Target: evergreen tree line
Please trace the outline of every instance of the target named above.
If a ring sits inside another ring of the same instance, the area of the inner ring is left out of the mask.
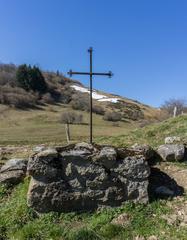
[[[26,90],[27,91],[36,91],[40,93],[45,93],[47,90],[47,84],[40,70],[37,66],[32,66],[24,64],[18,67],[16,74],[16,78],[17,86],[22,88]]]

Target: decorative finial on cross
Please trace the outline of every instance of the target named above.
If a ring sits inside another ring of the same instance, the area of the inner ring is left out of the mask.
[[[92,80],[93,76],[105,76],[112,77],[113,75],[111,71],[110,71],[107,73],[97,73],[92,71],[93,64],[92,63],[92,57],[93,49],[91,46],[88,50],[88,51],[90,55],[90,71],[88,72],[75,72],[71,70],[70,69],[68,73],[71,78],[74,75],[89,75],[90,77],[90,142],[92,145],[93,141],[93,115],[92,117],[93,111],[93,104],[92,99],[93,101],[92,94],[93,90],[92,85]]]

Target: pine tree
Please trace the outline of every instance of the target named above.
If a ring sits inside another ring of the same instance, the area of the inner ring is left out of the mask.
[[[31,90],[30,89],[29,76],[28,66],[25,64],[21,65],[20,65],[17,70],[16,74],[16,78],[18,87],[20,87],[26,90],[27,91]]]
[[[46,92],[47,88],[47,85],[43,76],[39,68],[35,66],[31,67],[30,65],[28,66],[25,64],[19,66],[16,75],[17,85],[22,88],[23,88],[27,91],[31,91],[29,90],[35,91],[39,91],[37,92],[42,93]]]

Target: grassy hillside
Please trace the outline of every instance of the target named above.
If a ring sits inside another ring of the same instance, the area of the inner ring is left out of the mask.
[[[162,122],[153,124],[150,125],[142,128],[138,128],[134,130],[129,133],[115,137],[109,137],[105,138],[105,137],[99,139],[100,144],[101,143],[105,143],[112,144],[119,146],[132,145],[136,143],[144,144],[148,144],[154,146],[158,146],[159,144],[163,144],[164,142],[165,137],[172,136],[180,136],[182,141],[187,143],[187,115],[182,115],[184,116],[179,116],[175,118],[171,118]]]
[[[67,104],[59,104],[57,105],[47,105],[39,109],[21,110],[14,109],[0,105],[0,145],[33,145],[45,143],[50,144],[66,144],[66,138],[64,124],[61,124],[59,120],[62,113],[72,109]],[[140,128],[136,121],[123,121],[116,123],[102,120],[102,115],[94,114],[94,141],[100,143],[106,143],[120,146],[131,145],[135,143],[144,143],[156,146],[163,143],[165,137],[170,136],[180,136],[184,142],[187,142],[187,115],[185,115],[169,119],[162,122],[153,124]],[[81,141],[88,141],[89,137],[89,113],[77,110],[76,112],[83,114],[83,123],[79,125],[72,125],[70,126],[72,142]]]
[[[45,143],[52,144],[65,144],[66,140],[65,129],[64,124],[61,124],[59,120],[62,113],[72,109],[66,104],[59,104],[57,105],[48,105],[44,106],[39,109],[22,110],[14,109],[0,105],[0,145],[32,145]],[[93,130],[95,138],[103,136],[117,136],[120,134],[125,134],[135,127],[137,123],[130,121],[123,121],[116,124],[112,122],[106,121],[103,120],[101,115],[94,114],[94,126]],[[83,114],[83,123],[79,125],[71,125],[70,128],[71,133],[72,141],[88,141],[89,137],[89,113],[82,111],[76,111],[77,112]]]
[[[8,106],[12,108],[17,108],[20,114],[19,109],[26,110],[31,110],[39,108],[47,109],[44,107],[48,104],[60,104],[69,109],[85,111],[89,112],[89,89],[85,87],[79,82],[65,77],[64,74],[60,73],[42,71],[38,68],[25,65],[17,66],[10,64],[0,64],[0,104]],[[98,90],[93,90],[93,112],[102,115],[109,113],[120,114],[120,121],[142,121],[144,120],[149,121],[155,121],[160,119],[161,112],[157,109],[151,107],[134,100],[108,93],[102,92]],[[44,90],[40,91],[37,87],[38,81]],[[38,74],[34,74],[29,71],[37,71]],[[0,108],[0,113],[2,116],[2,112]],[[39,114],[36,110],[36,116]],[[39,79],[35,78],[40,75]],[[26,76],[32,76],[31,80],[29,77]]]

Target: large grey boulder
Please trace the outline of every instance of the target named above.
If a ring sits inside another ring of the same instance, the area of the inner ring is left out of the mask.
[[[117,149],[110,146],[97,146],[84,143],[53,149],[36,154],[29,159],[28,168],[28,173],[32,176],[28,193],[28,205],[38,212],[42,213],[52,211],[62,212],[79,211],[88,211],[103,207],[120,206],[124,201],[131,200],[137,202],[146,203],[148,200],[148,194],[147,190],[148,186],[148,178],[150,173],[150,169],[144,156],[136,155],[123,158],[118,158]]]
[[[27,165],[27,160],[23,159],[10,159],[1,167],[0,172],[0,182],[1,184],[14,185],[19,183],[23,180],[26,175]]]
[[[185,153],[185,148],[183,144],[164,144],[166,145],[162,145],[158,147],[157,152],[164,161],[180,161],[184,159]]]

